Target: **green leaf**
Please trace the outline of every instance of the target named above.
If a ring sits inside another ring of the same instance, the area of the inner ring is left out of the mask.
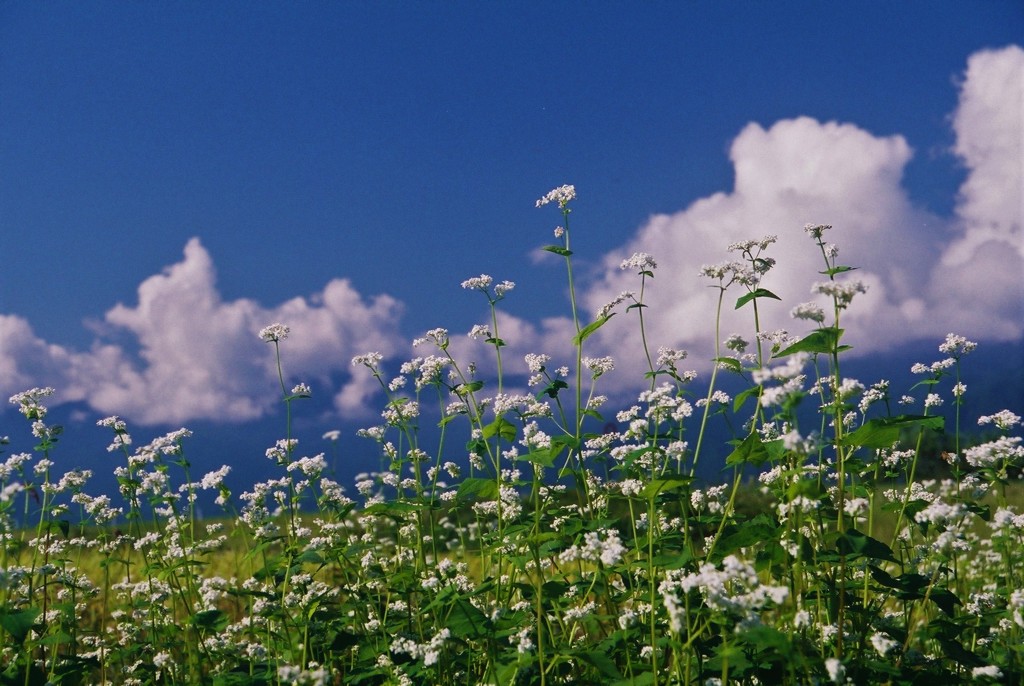
[[[560,390],[568,388],[568,384],[564,381],[560,379],[556,379],[541,391],[541,394],[546,394],[552,398],[556,398]]]
[[[553,467],[555,459],[567,448],[574,449],[579,445],[579,441],[573,436],[565,435],[561,435],[552,437],[549,448],[543,450],[533,451],[519,457],[518,460],[523,460],[549,468]]]
[[[734,531],[722,537],[716,545],[714,551],[716,560],[724,559],[726,555],[742,548],[749,547],[774,538],[776,530],[768,518],[760,514],[757,518],[739,524]]]
[[[516,675],[519,671],[519,667],[517,661],[499,661],[496,666],[495,681],[489,681],[481,682],[479,686],[502,686],[516,683]]]
[[[737,413],[749,396],[750,397],[758,398],[762,390],[762,386],[754,386],[737,394],[733,403],[734,408],[732,412]]]
[[[731,466],[746,464],[762,465],[770,460],[770,454],[760,436],[757,432],[753,432],[742,441],[726,459],[726,465]]]
[[[614,661],[605,653],[597,651],[581,651],[576,654],[580,659],[596,669],[604,678],[620,679],[623,677],[616,667]]]
[[[15,639],[16,642],[20,644],[24,642],[28,634],[34,625],[41,612],[40,608],[30,607],[22,610],[11,610],[7,608],[0,608],[0,626]]]
[[[62,520],[48,521],[44,522],[43,525],[47,530],[52,531],[57,530],[61,532],[66,539],[69,535],[71,524],[69,520],[61,519]]]
[[[982,520],[987,522],[991,520],[991,504],[982,505],[975,502],[964,503],[965,508],[971,512],[979,516]]]
[[[560,453],[566,448],[575,449],[579,447],[580,441],[574,436],[566,434],[562,434],[551,437],[551,446],[552,454],[556,455]]]
[[[476,639],[488,636],[491,629],[489,620],[481,611],[465,599],[460,598],[455,600],[451,612],[448,616],[445,625],[455,637]]]
[[[729,643],[723,642],[714,647],[714,656],[709,659],[703,666],[707,668],[711,673],[722,671],[727,664],[731,673],[740,673],[752,666],[743,648],[735,643]]]
[[[53,678],[45,683],[66,684],[70,685],[89,683],[89,678],[100,666],[99,660],[93,657],[83,657],[75,655],[64,655],[59,664],[53,668]]]
[[[610,686],[648,686],[655,683],[654,673],[647,671],[636,673],[639,666],[634,666],[634,676],[612,683]]]
[[[817,273],[830,276],[833,276],[837,274],[855,270],[857,269],[856,267],[846,266],[837,266]]]
[[[492,479],[488,479],[471,477],[463,480],[458,487],[457,495],[460,500],[467,499],[492,500],[498,499],[499,491],[496,482]]]
[[[550,468],[554,466],[554,456],[552,455],[550,450],[542,450],[538,451],[534,451],[518,456],[518,460],[524,461]]]
[[[474,438],[467,442],[466,449],[469,454],[474,454],[481,457],[487,454],[488,445],[482,438]]]
[[[549,245],[541,248],[546,251],[566,257],[573,255],[572,251],[560,246],[553,245]]]
[[[845,329],[831,327],[825,327],[814,331],[802,339],[774,355],[775,359],[799,352],[830,354],[839,350],[838,343]]]
[[[652,480],[646,484],[641,494],[646,498],[652,498],[662,493],[667,492],[681,488],[692,482],[693,477],[687,475],[677,474],[669,474],[661,478]]]
[[[955,612],[955,605],[961,605],[962,603],[956,595],[947,589],[941,588],[933,588],[928,597],[948,616],[953,616]]]
[[[216,675],[213,680],[213,686],[269,686],[271,682],[271,669],[265,665],[249,666],[242,665],[230,671]],[[276,669],[272,676],[276,682]]]
[[[0,683],[4,686],[48,686],[53,682],[48,679],[46,672],[43,671],[38,664],[25,665],[16,663],[11,663],[0,675]]]
[[[842,444],[848,446],[859,446],[874,449],[880,449],[889,448],[899,441],[901,431],[916,426],[942,432],[944,425],[944,418],[940,416],[908,415],[901,415],[894,417],[877,418],[870,420],[854,431],[843,437]]]
[[[845,555],[897,562],[892,550],[888,545],[851,527],[837,539],[837,545],[839,552]]]
[[[759,298],[770,298],[778,300],[781,300],[781,298],[767,289],[758,288],[746,294],[738,299],[735,306],[735,309],[739,309],[744,305],[753,300]]]
[[[615,314],[613,313],[606,316],[603,316],[592,322],[585,327],[574,337],[573,342],[574,346],[579,346],[591,335],[607,322]]]
[[[475,380],[461,385],[458,390],[460,394],[466,394],[475,392],[481,390],[484,386],[484,381],[480,380]]]
[[[517,433],[515,425],[503,418],[498,418],[482,428],[482,435],[485,440],[491,438],[496,435],[505,440],[510,442],[514,441]]]
[[[915,573],[906,573],[894,578],[883,570],[874,566],[869,566],[872,578],[881,585],[895,590],[899,598],[906,600],[922,599],[926,597],[935,602],[943,612],[950,616],[954,615],[955,605],[962,604],[957,596],[945,588],[935,587],[928,589],[929,583],[929,577]]]
[[[894,578],[882,569],[874,566],[870,566],[872,578],[881,585],[898,591],[904,599],[916,599],[924,597],[923,589],[927,587],[929,581],[927,576],[915,573],[906,573]]]
[[[219,632],[225,628],[228,624],[230,619],[226,612],[218,609],[211,609],[198,612],[191,617],[190,623],[197,628],[211,630]]]
[[[687,548],[668,548],[662,543],[661,548],[663,552],[652,557],[652,565],[656,568],[663,570],[678,569],[684,567],[692,561],[693,556]]]
[[[794,652],[792,638],[788,635],[771,626],[763,624],[745,628],[742,634],[743,642],[754,647],[759,653],[761,659],[769,658],[775,662],[780,662],[791,658]]]
[[[461,413],[457,414],[453,414],[444,416],[438,423],[438,427],[441,428],[445,426],[456,419],[461,416]]]

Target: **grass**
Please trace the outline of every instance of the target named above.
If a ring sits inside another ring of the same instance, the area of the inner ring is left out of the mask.
[[[940,360],[921,366],[913,403],[881,382],[866,387],[843,377],[843,315],[864,289],[836,259],[824,226],[806,226],[812,248],[821,253],[825,279],[814,287],[824,304],[799,304],[793,315],[813,328],[802,338],[760,330],[759,301],[771,297],[772,236],[728,246],[736,259],[703,268],[720,304],[750,312],[750,338],[717,335],[716,364],[705,387],[683,365],[684,351],[646,348],[644,292],[657,272],[654,260],[641,252],[622,262],[640,284],[586,321],[576,308],[569,223],[575,189],[565,185],[537,202],[557,207],[563,223],[548,251],[565,259],[575,333],[566,359],[528,355],[530,394],[509,393],[521,383],[505,376],[498,307],[514,286],[483,275],[462,283],[488,300],[492,321],[471,332],[495,358],[497,377],[485,379],[450,353],[448,331],[435,328],[417,342],[431,351],[388,373],[389,362],[371,351],[352,362],[379,380],[385,399],[381,423],[361,432],[378,446],[386,467],[347,488],[328,477],[324,455],[303,456],[291,435],[291,419],[310,390],[284,384],[289,329],[275,323],[259,333],[274,348],[287,419],[282,438],[266,452],[279,474],[236,495],[225,486],[227,467],[194,479],[186,454],[188,431],[174,432],[140,447],[117,416],[102,420],[121,459],[117,498],[90,493],[88,472],[51,473],[62,430],[46,423],[48,389],[32,389],[13,397],[38,442],[35,452],[9,455],[0,467],[0,684],[743,684],[1024,682],[1021,490],[1014,480],[1024,458],[1015,413],[962,418],[962,363],[976,345],[952,333],[939,345]],[[612,413],[598,391],[614,360],[587,356],[588,339],[614,316],[635,317],[644,341],[645,387],[633,407]],[[949,465],[940,479],[921,479],[938,432],[945,436]],[[697,465],[711,462],[733,468],[721,485],[697,482]],[[730,445],[712,442],[708,428],[723,420],[741,429]],[[194,502],[206,494],[225,509],[219,520],[199,519]],[[990,439],[970,447],[961,426],[970,420],[995,431]],[[720,390],[726,374],[744,382],[734,397]],[[954,406],[951,427],[933,409],[943,401]],[[427,446],[421,426],[440,425],[437,442]],[[458,446],[451,437],[460,422],[471,438]],[[604,431],[613,416],[620,429]]]

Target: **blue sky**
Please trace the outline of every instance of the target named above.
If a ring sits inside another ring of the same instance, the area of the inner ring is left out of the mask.
[[[42,385],[59,389],[53,403],[74,402],[81,418],[119,414],[142,426],[253,421],[274,411],[273,361],[254,333],[275,320],[292,326],[284,357],[289,378],[311,383],[325,424],[373,420],[372,383],[351,373],[350,357],[373,349],[406,360],[411,340],[436,325],[450,328],[465,356],[487,355],[462,335],[487,317],[483,299],[458,285],[481,272],[517,282],[501,326],[515,353],[559,351],[566,339],[568,307],[563,265],[538,256],[559,216],[533,202],[552,187],[571,182],[579,194],[573,221],[581,301],[588,312],[637,282],[617,265],[635,251],[649,251],[660,264],[650,295],[653,344],[688,348],[697,367],[711,355],[709,292],[695,275],[701,264],[725,260],[730,242],[777,233],[779,269],[767,285],[786,297],[785,307],[767,315],[771,327],[793,327],[788,308],[809,298],[818,259],[801,229],[805,222],[832,223],[844,261],[859,266],[870,291],[845,322],[860,354],[883,351],[957,331],[977,340],[1020,344],[1024,335],[1021,220],[1024,5],[1019,2],[691,2],[663,3],[409,3],[2,3],[0,16],[0,395]],[[593,354],[614,354],[619,368],[608,389],[626,395],[638,385],[635,322],[623,317],[593,342]]]

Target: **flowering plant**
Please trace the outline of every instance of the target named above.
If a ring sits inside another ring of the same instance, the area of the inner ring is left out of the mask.
[[[525,355],[529,392],[506,392],[498,306],[515,285],[484,274],[461,283],[485,296],[492,316],[468,335],[494,351],[497,378],[481,379],[474,365],[455,356],[448,329],[435,328],[414,342],[431,353],[405,362],[390,377],[385,356],[372,351],[351,360],[357,371],[377,378],[385,399],[379,423],[358,432],[377,446],[383,467],[358,477],[351,494],[333,478],[325,454],[306,455],[292,432],[292,407],[314,392],[304,383],[286,386],[283,367],[289,327],[273,323],[258,334],[273,346],[286,416],[285,435],[265,452],[278,475],[233,496],[228,465],[193,480],[185,449],[190,433],[182,428],[139,447],[122,418],[104,418],[118,466],[119,499],[87,493],[91,472],[72,469],[57,479],[52,458],[63,430],[46,422],[49,387],[12,396],[38,442],[34,453],[9,454],[0,468],[0,683],[137,684],[473,684],[958,683],[969,680],[1022,680],[1024,613],[1024,513],[1013,503],[1024,458],[1018,415],[1004,409],[976,420],[995,434],[969,445],[959,427],[966,396],[960,365],[976,344],[952,333],[939,347],[942,360],[913,367],[927,392],[920,411],[895,414],[888,380],[866,385],[842,375],[843,317],[866,287],[846,278],[824,224],[805,227],[823,257],[827,280],[812,286],[827,304],[802,303],[791,314],[815,327],[803,337],[761,329],[759,303],[769,298],[775,236],[731,244],[738,258],[700,270],[717,291],[719,314],[729,292],[751,314],[751,332],[723,337],[716,317],[714,367],[700,394],[684,350],[648,350],[644,312],[658,264],[644,252],[622,261],[641,281],[585,321],[576,306],[569,219],[576,188],[562,185],[536,202],[557,205],[562,221],[548,250],[566,261],[573,328],[569,360],[538,352]],[[646,365],[645,388],[632,406],[615,412],[599,389],[616,360],[587,354],[588,340],[622,309],[637,314]],[[944,479],[919,480],[927,443],[947,427],[933,409],[946,399],[956,406]],[[204,490],[215,494],[225,519],[201,520],[193,504]],[[731,476],[721,484],[697,481],[698,462],[715,462]],[[716,421],[734,428],[734,441],[717,445],[708,429]],[[439,443],[428,446],[419,427],[437,420]],[[812,429],[797,408],[813,400],[819,410]],[[722,388],[721,375],[733,375],[743,386],[734,396]],[[469,438],[464,451],[449,442],[460,422]]]

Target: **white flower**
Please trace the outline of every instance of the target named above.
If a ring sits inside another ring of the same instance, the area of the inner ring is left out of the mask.
[[[666,347],[659,347],[658,352],[657,364],[660,366],[674,366],[676,362],[680,361],[686,358],[688,354],[686,350],[679,350]]]
[[[493,278],[490,275],[482,274],[478,277],[474,277],[466,280],[461,283],[461,287],[465,289],[470,289],[485,290],[490,287],[493,282]]]
[[[845,668],[839,659],[833,657],[825,659],[825,666],[830,679],[833,683],[840,683],[845,676]]]
[[[585,357],[581,361],[583,365],[587,367],[591,372],[594,378],[598,377],[613,370],[614,368],[614,361],[612,357],[593,358]]]
[[[372,369],[376,369],[377,365],[383,360],[383,355],[378,352],[371,352],[365,354],[356,356],[352,358],[352,365],[357,366],[361,365],[366,366]]]
[[[1024,616],[1022,616],[1022,610],[1024,610],[1024,590],[1018,589],[1012,592],[1010,596],[1008,608],[1012,610],[1014,623],[1021,627],[1024,627]]]
[[[1011,437],[1003,436],[995,440],[976,446],[967,449],[964,454],[966,460],[972,467],[995,467],[1004,462],[1011,464],[1019,464],[1024,461],[1024,448],[1021,444],[1021,437]]]
[[[51,387],[45,387],[43,388],[35,388],[13,395],[8,399],[11,404],[19,405],[19,412],[29,419],[42,419],[47,414],[47,408],[39,402],[41,398],[51,396],[55,393],[55,389]]]
[[[804,227],[804,231],[809,234],[813,238],[820,239],[824,231],[832,229],[831,225],[818,224],[818,225],[807,223]]]
[[[702,265],[698,275],[721,281],[723,287],[730,285],[735,282],[749,286],[756,286],[759,281],[758,275],[745,263],[737,261],[730,261],[712,265]]]
[[[288,326],[278,323],[276,323],[260,329],[259,336],[264,342],[275,342],[285,340],[288,336],[291,330]]]
[[[543,371],[546,365],[550,360],[550,356],[543,354],[537,354],[532,353],[525,355],[525,361],[530,372],[535,374]]]
[[[620,269],[631,269],[640,273],[651,272],[658,267],[651,255],[645,252],[637,252],[627,259],[622,261],[620,265]]]
[[[985,677],[986,678],[998,679],[1002,678],[1003,674],[997,665],[986,665],[973,668],[972,671],[972,678],[977,679]]]
[[[789,589],[784,586],[771,586],[761,584],[753,567],[730,554],[722,562],[722,570],[717,569],[715,565],[708,563],[702,564],[698,572],[686,574],[684,570],[668,570],[665,579],[660,583],[658,588],[669,614],[671,629],[677,632],[681,630],[684,610],[681,598],[692,589],[698,589],[703,596],[708,607],[715,611],[733,613],[749,618],[756,616],[756,612],[770,603],[780,604],[788,597]]]
[[[951,333],[946,336],[945,341],[939,347],[939,351],[945,354],[955,358],[971,353],[976,349],[978,343],[967,340],[965,337]]]
[[[776,243],[778,239],[777,235],[767,235],[760,239],[750,239],[743,241],[731,243],[727,248],[727,251],[734,252],[742,252],[747,253],[752,251],[756,247],[761,251],[766,250],[769,245]]]
[[[800,319],[812,321],[820,324],[824,322],[825,317],[825,313],[823,308],[815,303],[811,302],[807,302],[796,306],[790,312],[790,316],[795,319]]]
[[[413,340],[413,346],[417,347],[426,343],[432,343],[443,350],[448,345],[449,334],[448,330],[440,327],[427,331],[425,336]]]
[[[838,308],[845,309],[850,303],[857,293],[867,293],[867,287],[861,280],[851,280],[844,282],[831,281],[815,283],[811,292],[825,295],[833,298]]]
[[[529,627],[521,630],[518,634],[509,635],[509,642],[517,646],[517,652],[521,654],[527,653],[533,650],[535,646],[529,636],[530,632]]]
[[[515,283],[511,281],[506,280],[494,286],[495,297],[502,298],[505,294],[515,288]]]
[[[606,566],[616,565],[627,551],[621,541],[616,530],[607,530],[602,533],[593,531],[585,533],[583,545],[575,545],[559,553],[559,561],[568,562],[579,560],[595,561],[599,560]]]
[[[985,425],[991,423],[1001,430],[1006,431],[1017,425],[1021,424],[1021,417],[1006,409],[991,415],[979,417],[978,422],[979,425]]]
[[[564,209],[569,202],[576,198],[576,193],[574,185],[564,185],[550,191],[544,196],[536,201],[536,207],[541,207],[550,203],[555,202],[559,205],[560,209]]]
[[[596,319],[600,319],[608,317],[616,306],[628,299],[635,299],[635,294],[631,291],[623,291],[612,300],[601,307],[596,313]]]
[[[467,336],[476,340],[486,340],[492,338],[491,332],[489,326],[486,324],[475,324]]]
[[[199,486],[204,489],[219,489],[223,484],[223,480],[231,470],[231,466],[225,465],[218,470],[209,472],[203,476]]]
[[[875,632],[870,638],[872,645],[879,655],[884,657],[889,652],[899,646],[898,642],[881,632]]]

